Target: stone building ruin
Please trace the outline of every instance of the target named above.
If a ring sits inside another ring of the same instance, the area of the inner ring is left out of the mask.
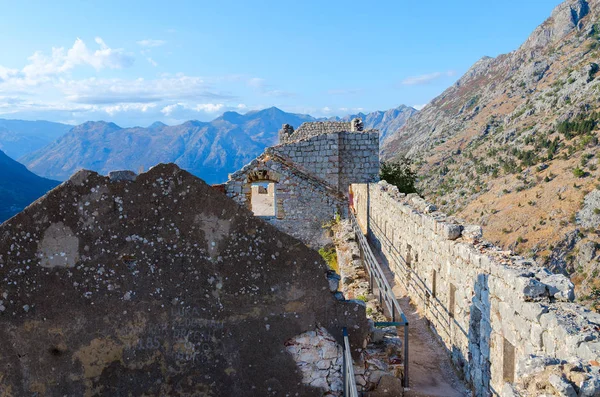
[[[304,122],[296,131],[292,126],[285,124],[279,132],[279,144],[268,148],[258,157],[240,170],[230,175],[225,185],[226,194],[240,204],[253,211],[252,204],[258,190],[252,188],[262,181],[273,188],[273,214],[262,217],[280,229],[300,239],[307,244],[314,247],[322,246],[323,236],[323,224],[330,221],[335,215],[346,216],[348,205],[348,189],[351,183],[377,182],[379,170],[379,135],[377,130],[364,130],[361,119],[355,119],[350,122]]]

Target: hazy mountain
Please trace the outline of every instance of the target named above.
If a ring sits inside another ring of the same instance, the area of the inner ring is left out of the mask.
[[[31,172],[24,166],[7,156],[4,152],[0,151],[0,223],[11,217],[42,196],[51,189],[58,185],[59,182],[39,177]]]
[[[444,210],[478,224],[483,224],[486,238],[521,252],[536,255],[537,259],[556,270],[569,273],[582,290],[581,296],[600,290],[600,278],[591,276],[600,272],[600,236],[592,231],[600,229],[600,195],[598,189],[600,158],[598,148],[600,125],[600,0],[569,0],[556,7],[549,19],[537,28],[519,49],[495,58],[484,57],[453,85],[414,116],[385,142],[383,151],[387,159],[406,154],[416,160],[422,179],[420,186],[422,192]],[[600,295],[596,296],[600,310]]]
[[[45,121],[35,121],[13,120],[0,119],[0,150],[4,151],[7,155],[13,158],[17,158],[42,148],[69,131],[73,126],[64,124]]]
[[[88,122],[74,127],[66,134],[44,148],[19,158],[32,171],[49,178],[64,180],[81,168],[89,169],[105,174],[112,170],[129,169],[136,171],[142,168],[146,169],[161,162],[173,162],[210,183],[225,182],[228,174],[237,170],[260,154],[266,147],[277,143],[278,132],[284,122],[297,128],[303,122],[316,120],[313,116],[287,113],[273,107],[268,109],[241,114],[234,112],[227,112],[211,122],[190,121],[176,126],[168,126],[158,121],[147,127],[122,128],[113,123],[101,122]],[[380,129],[384,135],[389,131],[403,124],[416,110],[403,106],[388,111],[346,116],[343,120],[349,120],[355,117],[363,118],[366,127]]]
[[[399,130],[403,126],[405,125],[409,118],[419,112],[414,108],[403,105],[386,111],[376,111],[366,114],[361,112],[361,113],[350,115],[338,119],[344,121],[349,121],[355,118],[362,118],[365,128],[372,129],[376,129],[380,131],[380,142],[382,143],[388,139],[389,135]]]
[[[89,169],[105,174],[112,170],[129,169],[136,171],[142,167],[146,169],[161,162],[173,162],[210,183],[225,182],[228,174],[242,167],[261,153],[265,147],[276,143],[278,131],[285,122],[297,127],[303,122],[314,120],[311,116],[287,113],[273,107],[268,109],[241,114],[234,112],[226,112],[220,117],[210,122],[189,121],[180,125],[167,126],[159,122],[154,123],[149,127],[122,128],[113,123],[101,122],[89,122],[76,126],[69,132],[51,144],[36,152],[24,156],[20,160],[33,171],[47,177],[64,180],[81,168]]]

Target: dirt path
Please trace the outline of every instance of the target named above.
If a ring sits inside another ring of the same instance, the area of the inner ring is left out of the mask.
[[[409,322],[409,375],[410,389],[403,394],[408,397],[456,397],[471,396],[471,392],[460,379],[453,367],[446,349],[428,327],[426,319],[420,316],[416,309],[404,295],[400,286],[395,283],[393,275],[385,260],[375,253],[383,270]],[[399,335],[403,336],[403,327],[399,327]]]

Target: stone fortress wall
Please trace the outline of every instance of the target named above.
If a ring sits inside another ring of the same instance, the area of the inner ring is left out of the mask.
[[[303,123],[296,131],[289,125],[284,125],[282,129],[279,132],[279,143],[282,144],[299,141],[300,140],[305,139],[324,134],[334,134],[341,131],[353,131],[353,125],[358,125],[351,122],[344,122],[327,121],[323,122],[313,122]]]
[[[225,187],[226,194],[241,204],[251,209],[251,183],[265,181],[275,182],[276,215],[268,221],[284,231],[297,237],[311,246],[318,247],[323,243],[323,224],[330,221],[336,213],[345,216],[347,212],[347,191],[350,183],[366,183],[378,181],[379,157],[379,135],[377,130],[363,131],[361,121],[356,119],[349,123],[329,122],[303,123],[295,134],[289,125],[283,125],[280,135],[285,137],[280,144],[266,149],[263,154],[240,170],[230,175]]]
[[[269,149],[274,153],[289,159],[297,166],[309,173],[322,179],[328,184],[343,194],[347,194],[349,183],[365,183],[378,181],[379,163],[379,131],[371,130],[369,131],[342,131],[335,133],[327,133],[318,135],[298,141],[278,145]]]
[[[405,195],[389,184],[382,182],[376,184],[352,184],[351,189],[357,220],[373,245],[387,261],[396,279],[448,349],[455,365],[472,386],[476,396],[501,395],[506,396],[519,395],[512,384],[536,376],[536,382],[541,382],[539,374],[554,365],[577,361],[576,371],[548,378],[554,389],[565,388],[564,395],[595,396],[600,392],[600,376],[597,365],[600,360],[600,315],[573,303],[573,284],[564,276],[556,275],[528,260],[481,241],[481,227],[460,224],[458,220],[441,213],[416,195]],[[579,381],[567,382],[574,373]]]

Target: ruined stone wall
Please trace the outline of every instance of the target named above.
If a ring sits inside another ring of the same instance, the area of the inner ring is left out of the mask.
[[[352,122],[339,122],[327,121],[325,122],[310,122],[304,123],[296,130],[290,130],[291,133],[279,133],[280,144],[288,143],[320,135],[329,134],[345,131],[352,131]]]
[[[379,133],[375,130],[360,132],[344,132],[339,134],[339,157],[340,161],[339,174],[339,191],[347,194],[350,183],[366,183],[377,182],[379,179]]]
[[[267,149],[290,160],[305,171],[325,181],[332,187],[337,189],[339,185],[339,138],[338,134],[333,133],[329,134],[323,134],[304,140],[276,146]]]
[[[352,185],[353,205],[362,228],[367,232],[373,246],[378,249],[394,273],[396,280],[405,290],[419,310],[430,322],[432,328],[448,349],[456,366],[475,390],[477,396],[504,395],[509,383],[527,375],[537,361],[541,368],[544,363],[579,359],[581,372],[584,376],[579,384],[564,383],[564,375],[550,381],[556,390],[553,380],[575,390],[600,390],[597,364],[600,357],[600,315],[570,302],[573,298],[573,285],[563,275],[553,275],[545,269],[536,266],[534,262],[480,241],[482,231],[479,227],[462,225],[456,220],[441,213],[416,195],[403,195],[385,181],[378,184]],[[533,359],[532,355],[542,357],[541,361]]]
[[[347,194],[348,188],[351,183],[363,183],[374,182],[378,181],[379,163],[379,135],[377,131],[372,131],[341,132],[318,135],[307,139],[273,147],[269,150],[290,160],[297,166],[309,173],[320,178],[343,194]]]
[[[307,244],[316,247],[322,246],[325,237],[322,225],[330,220],[338,213],[343,215],[347,213],[347,203],[341,195],[318,179],[313,177],[294,167],[293,163],[287,163],[284,159],[277,158],[272,153],[263,155],[232,175],[226,185],[226,194],[239,204],[251,209],[251,183],[259,181],[270,181],[275,182],[276,216],[267,221],[285,232],[298,238]]]

